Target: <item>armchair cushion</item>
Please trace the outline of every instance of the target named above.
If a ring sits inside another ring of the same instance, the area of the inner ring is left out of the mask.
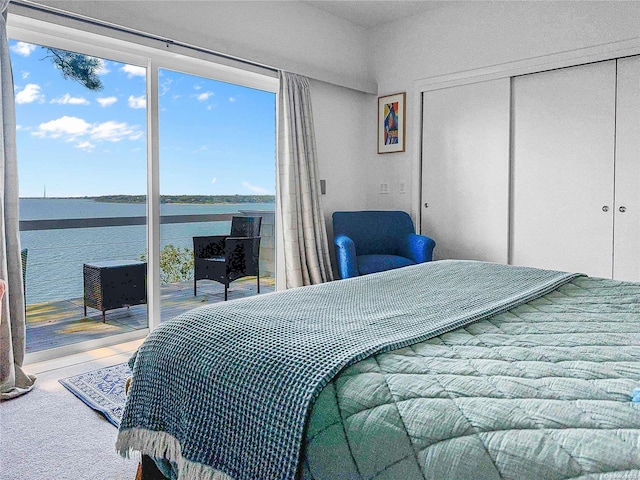
[[[357,212],[333,212],[334,241],[338,268],[341,278],[348,278],[425,262],[432,260],[435,241],[429,237],[415,234],[413,222],[407,212],[397,211],[361,211]]]
[[[362,255],[356,257],[357,266],[359,275],[364,275],[384,271],[416,264],[417,263],[408,258],[396,255],[386,255],[375,254],[371,255]]]

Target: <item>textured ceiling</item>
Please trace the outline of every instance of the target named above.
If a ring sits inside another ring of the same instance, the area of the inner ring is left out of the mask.
[[[305,0],[306,3],[316,8],[332,14],[359,26],[369,28],[384,24],[384,23],[419,14],[438,8],[450,2],[444,1],[435,1],[423,0],[415,1],[391,0]]]

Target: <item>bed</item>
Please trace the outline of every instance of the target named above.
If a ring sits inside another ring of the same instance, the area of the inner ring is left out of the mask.
[[[145,341],[131,361],[133,380],[115,448],[124,456],[137,452],[151,457],[168,478],[193,479],[419,479],[551,479],[640,478],[640,405],[631,394],[640,386],[640,285],[543,270],[467,261],[439,261],[336,282],[199,308],[162,324]]]

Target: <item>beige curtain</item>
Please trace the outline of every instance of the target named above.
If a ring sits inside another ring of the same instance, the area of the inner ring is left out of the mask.
[[[17,160],[16,153],[16,129],[14,91],[6,27],[8,0],[0,0],[0,78],[1,86],[0,109],[3,118],[0,124],[0,230],[2,241],[0,245],[0,277],[6,281],[8,289],[2,300],[0,316],[0,399],[4,400],[16,397],[31,390],[35,381],[35,376],[25,374],[22,368],[25,351],[25,317],[19,230]]]
[[[286,286],[288,288],[321,283],[333,280],[324,217],[320,202],[320,187],[309,82],[308,78],[281,71],[278,105],[278,188],[283,236]]]

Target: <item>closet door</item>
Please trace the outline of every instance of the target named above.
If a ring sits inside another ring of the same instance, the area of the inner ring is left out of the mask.
[[[614,278],[621,280],[640,281],[640,57],[631,57],[618,60],[616,142],[615,191],[614,227]]]
[[[508,263],[508,220],[510,79],[495,80],[425,92],[423,96],[422,181],[422,233],[433,237],[436,242],[434,259],[469,259]]]
[[[613,265],[614,161],[616,90],[616,60],[517,77],[512,80],[513,111],[512,138],[512,229],[511,260],[512,264],[586,273],[592,276],[611,278]]]

